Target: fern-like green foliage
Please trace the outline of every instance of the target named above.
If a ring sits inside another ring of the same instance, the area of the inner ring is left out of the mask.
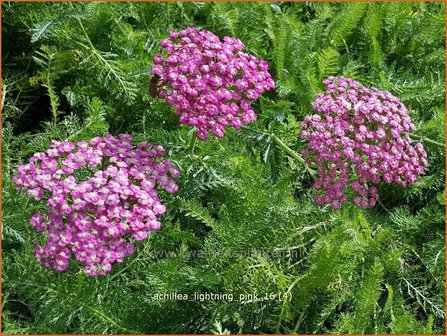
[[[338,211],[315,205],[311,177],[304,167],[275,144],[272,133],[297,152],[305,146],[299,137],[299,125],[305,115],[312,113],[311,102],[323,88],[322,79],[332,75],[343,75],[394,93],[411,111],[411,117],[418,129],[416,135],[445,142],[445,28],[443,3],[349,3],[309,2],[211,3],[154,2],[2,3],[3,64],[2,97],[2,299],[2,331],[6,334],[176,333],[251,334],[445,334],[445,150],[424,141],[430,166],[413,187],[406,189],[390,185],[380,185],[381,204],[367,211],[348,205]],[[78,141],[109,133],[132,133],[137,141],[160,143],[166,148],[168,157],[180,167],[179,193],[160,196],[168,209],[162,220],[162,229],[136,245],[137,252],[105,277],[88,278],[74,260],[64,273],[41,269],[34,255],[34,244],[44,240],[27,222],[30,216],[44,207],[16,189],[10,180],[18,167],[34,153],[47,149],[52,139]],[[267,61],[278,88],[264,95],[253,105],[259,120],[239,130],[228,130],[223,138],[196,143],[193,154],[190,147],[192,131],[179,124],[171,108],[162,101],[147,96],[152,57],[160,50],[159,43],[171,28],[181,29],[192,25],[241,39],[249,52]],[[233,299],[194,299],[194,294],[233,294]],[[159,300],[157,296],[172,293],[189,294],[190,300]]]

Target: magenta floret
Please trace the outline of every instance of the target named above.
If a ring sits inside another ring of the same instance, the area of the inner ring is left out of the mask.
[[[252,101],[257,99],[263,92],[274,88],[275,84],[268,70],[268,63],[258,59],[252,55],[244,52],[245,47],[239,39],[227,36],[221,41],[219,37],[208,31],[190,27],[180,32],[171,31],[169,39],[163,40],[160,44],[165,51],[154,56],[154,65],[152,69],[152,75],[160,77],[161,86],[158,96],[174,107],[174,112],[179,115],[179,123],[199,128],[195,136],[201,140],[207,140],[209,129],[215,137],[220,138],[224,136],[224,128],[229,124],[238,130],[243,124],[253,122],[257,117],[252,108]]]
[[[380,182],[393,183],[406,187],[415,183],[418,175],[422,175],[428,165],[426,152],[420,142],[413,146],[409,132],[416,129],[409,116],[409,112],[399,99],[387,92],[373,88],[369,89],[352,79],[341,77],[330,77],[325,80],[326,92],[318,94],[312,105],[316,113],[305,117],[301,125],[301,138],[308,141],[308,149],[301,151],[309,164],[317,164],[319,177],[315,181],[314,186],[317,190],[316,203],[321,204],[331,204],[333,208],[340,208],[342,203],[348,201],[348,194],[353,195],[353,202],[364,208],[374,206],[378,200],[377,186]]]
[[[28,195],[38,201],[45,200],[47,207],[46,213],[39,212],[32,215],[29,222],[37,231],[47,233],[47,242],[44,246],[36,245],[35,255],[41,262],[42,268],[50,267],[60,272],[67,269],[72,255],[83,264],[88,275],[103,275],[111,271],[113,262],[123,262],[124,258],[134,253],[134,245],[124,237],[131,237],[138,241],[146,239],[150,231],[159,230],[161,224],[158,217],[166,211],[166,206],[160,202],[156,185],[171,193],[178,191],[178,186],[174,181],[180,173],[177,167],[168,160],[159,158],[166,153],[162,146],[140,141],[136,146],[131,145],[132,136],[123,134],[116,137],[109,134],[103,137],[96,137],[87,142],[82,141],[78,143],[53,141],[51,147],[47,151],[34,154],[28,163],[18,167],[19,172],[13,179],[17,189],[26,189]]]

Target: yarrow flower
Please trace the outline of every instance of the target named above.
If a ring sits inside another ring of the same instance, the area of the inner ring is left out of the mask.
[[[221,41],[219,37],[208,31],[190,27],[180,32],[170,31],[170,38],[161,41],[160,45],[164,50],[163,54],[159,52],[154,58],[154,65],[152,69],[152,75],[159,79],[159,87],[158,96],[166,101],[166,103],[175,107],[174,112],[180,115],[178,122],[198,128],[196,135],[199,140],[208,140],[208,129],[218,138],[224,137],[224,126],[231,125],[238,130],[243,124],[253,122],[257,117],[252,108],[252,101],[257,99],[263,92],[274,88],[275,84],[268,70],[268,63],[242,51],[246,48],[239,39],[227,36]]]
[[[27,163],[18,167],[18,173],[13,179],[17,189],[26,189],[28,196],[38,201],[45,201],[47,208],[46,213],[38,212],[32,215],[29,222],[38,232],[46,233],[47,242],[44,246],[36,245],[35,254],[44,269],[50,267],[60,272],[68,269],[70,257],[74,254],[75,259],[84,264],[88,276],[103,275],[111,271],[113,262],[123,262],[124,258],[134,253],[134,245],[128,240],[129,236],[138,241],[146,239],[150,231],[161,229],[158,217],[166,212],[166,206],[162,204],[158,196],[157,185],[170,193],[176,192],[179,186],[173,181],[180,173],[177,167],[169,161],[159,159],[165,152],[162,146],[140,141],[135,148],[131,143],[132,135],[123,134],[116,137],[109,134],[103,137],[96,137],[87,142],[83,141],[75,143],[53,141],[51,146],[47,151],[34,154]]]
[[[424,168],[428,166],[427,155],[421,143],[418,143],[413,147],[409,132],[416,129],[410,118],[408,109],[395,97],[388,92],[375,89],[369,89],[352,79],[341,77],[330,77],[323,81],[326,87],[326,92],[318,94],[312,105],[316,113],[305,117],[301,125],[301,138],[308,141],[308,149],[301,151],[309,164],[317,164],[319,176],[315,181],[314,186],[317,190],[316,203],[321,204],[331,204],[333,208],[340,208],[342,203],[347,201],[349,194],[353,196],[353,202],[364,208],[374,206],[378,200],[377,185],[382,181],[389,184],[394,183],[406,187],[415,183],[418,175],[424,174]]]

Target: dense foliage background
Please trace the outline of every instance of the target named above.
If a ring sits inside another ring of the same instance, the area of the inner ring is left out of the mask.
[[[445,48],[444,3],[14,3],[3,3],[2,30],[3,80],[2,84],[3,272],[3,333],[445,333],[445,195],[445,149],[425,142],[431,168],[410,190],[388,185],[380,187],[381,205],[365,211],[348,204],[338,211],[314,205],[311,178],[300,164],[277,147],[269,135],[246,129],[228,131],[224,139],[198,143],[193,157],[188,149],[189,128],[180,126],[168,105],[146,94],[152,58],[169,29],[196,25],[220,35],[234,35],[243,41],[248,51],[269,62],[278,89],[265,95],[255,106],[259,119],[250,128],[277,135],[296,151],[304,147],[298,136],[298,124],[311,110],[311,103],[327,75],[343,75],[398,95],[411,112],[419,134],[444,143]],[[41,269],[32,251],[38,235],[26,221],[40,206],[12,187],[11,178],[32,153],[48,148],[51,139],[79,140],[106,133],[132,133],[139,139],[165,144],[171,159],[181,167],[180,192],[164,197],[169,209],[163,220],[163,228],[137,247],[137,253],[122,264],[115,264],[111,276],[88,278],[75,263],[64,273]],[[153,294],[162,293],[234,293],[236,301],[155,301]],[[290,293],[291,299],[237,301],[238,294],[265,293]]]

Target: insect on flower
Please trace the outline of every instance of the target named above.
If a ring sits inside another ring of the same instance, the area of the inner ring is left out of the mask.
[[[158,97],[159,95],[159,89],[162,84],[162,79],[160,75],[154,74],[156,75],[151,76],[148,86],[148,92],[151,97]]]

